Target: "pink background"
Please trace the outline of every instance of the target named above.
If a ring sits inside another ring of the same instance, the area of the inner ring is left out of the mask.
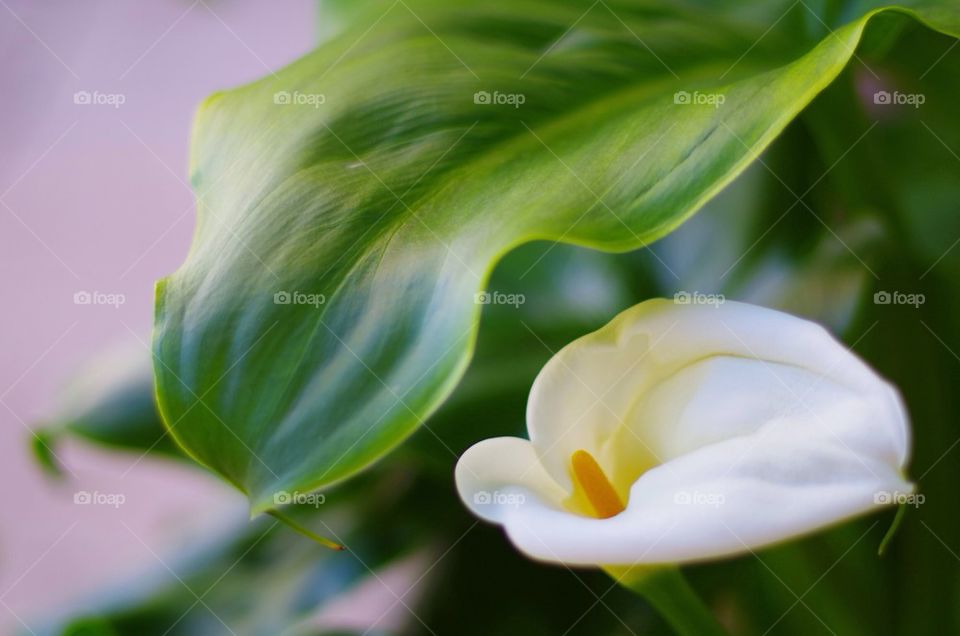
[[[193,227],[193,199],[186,183],[188,136],[194,109],[209,92],[255,79],[305,53],[314,41],[313,1],[260,2],[85,0],[0,0],[0,149],[0,404],[2,516],[0,520],[0,629],[29,626],[40,617],[66,610],[105,583],[149,566],[164,570],[163,560],[197,531],[196,524],[221,524],[246,514],[243,497],[205,473],[71,443],[59,453],[72,475],[59,486],[43,476],[29,455],[29,427],[53,415],[59,390],[81,362],[117,341],[147,342],[151,323],[153,282],[177,267],[187,251]],[[73,493],[79,490],[122,493],[127,501],[119,508],[74,505]],[[123,306],[73,304],[73,295],[80,290],[124,294]],[[75,91],[123,94],[122,106],[73,103]]]

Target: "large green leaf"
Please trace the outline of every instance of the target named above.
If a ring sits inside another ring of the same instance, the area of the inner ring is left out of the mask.
[[[627,2],[438,2],[397,2],[348,28],[301,61],[254,84],[213,96],[203,105],[196,122],[191,173],[198,197],[198,224],[192,251],[182,269],[158,284],[155,349],[159,405],[174,438],[193,456],[249,494],[255,512],[272,508],[274,491],[310,490],[346,478],[376,460],[416,429],[455,387],[471,356],[480,307],[474,300],[499,256],[533,239],[556,240],[615,251],[639,248],[668,233],[734,179],[848,63],[870,18],[879,8],[868,2],[856,10],[835,5],[817,14],[802,2],[664,4]],[[960,35],[960,8],[932,0],[899,9],[944,32]],[[275,294],[296,294],[323,304],[277,304]],[[675,103],[678,90],[706,97],[706,103]]]

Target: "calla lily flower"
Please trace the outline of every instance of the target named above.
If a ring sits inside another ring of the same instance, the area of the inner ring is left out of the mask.
[[[904,473],[909,450],[908,420],[897,391],[817,324],[775,310],[739,303],[681,304],[657,298],[628,309],[603,328],[568,344],[546,364],[532,387],[526,416],[530,440],[508,437],[483,440],[466,451],[456,466],[456,482],[461,498],[476,515],[503,526],[516,547],[533,558],[570,564],[619,565],[683,563],[734,555],[800,536],[878,508],[913,490]]]

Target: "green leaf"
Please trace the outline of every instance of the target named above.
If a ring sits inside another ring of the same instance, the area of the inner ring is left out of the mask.
[[[377,460],[415,430],[455,387],[471,357],[481,305],[474,302],[496,260],[515,246],[540,238],[614,251],[639,248],[670,232],[735,178],[848,63],[875,8],[854,19],[816,14],[801,3],[731,3],[727,9],[627,2],[398,2],[372,23],[354,24],[297,63],[259,82],[210,97],[197,116],[191,170],[199,204],[195,241],[185,265],[157,286],[155,368],[161,411],[172,434],[188,453],[249,494],[254,512],[272,509],[275,490],[311,490],[343,479]],[[960,10],[948,2],[911,2],[910,14],[939,30],[960,34]],[[677,103],[680,90],[702,103]]]
[[[32,441],[34,456],[46,470],[58,475],[60,468],[56,453],[56,445],[62,437],[71,436],[112,448],[183,458],[183,454],[166,432],[156,406],[150,351],[143,345],[135,343],[131,346],[117,346],[104,350],[79,368],[58,399],[54,416],[36,428]]]

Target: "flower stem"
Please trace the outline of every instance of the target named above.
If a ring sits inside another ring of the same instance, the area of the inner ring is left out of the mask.
[[[656,609],[680,636],[724,636],[726,632],[692,587],[688,583],[678,568],[669,566],[651,568],[643,567],[622,567],[608,566],[604,569],[616,582],[643,597]]]
[[[338,551],[344,550],[344,546],[341,545],[317,534],[276,510],[269,510],[265,513],[272,516],[296,532],[308,538],[325,547]]]

